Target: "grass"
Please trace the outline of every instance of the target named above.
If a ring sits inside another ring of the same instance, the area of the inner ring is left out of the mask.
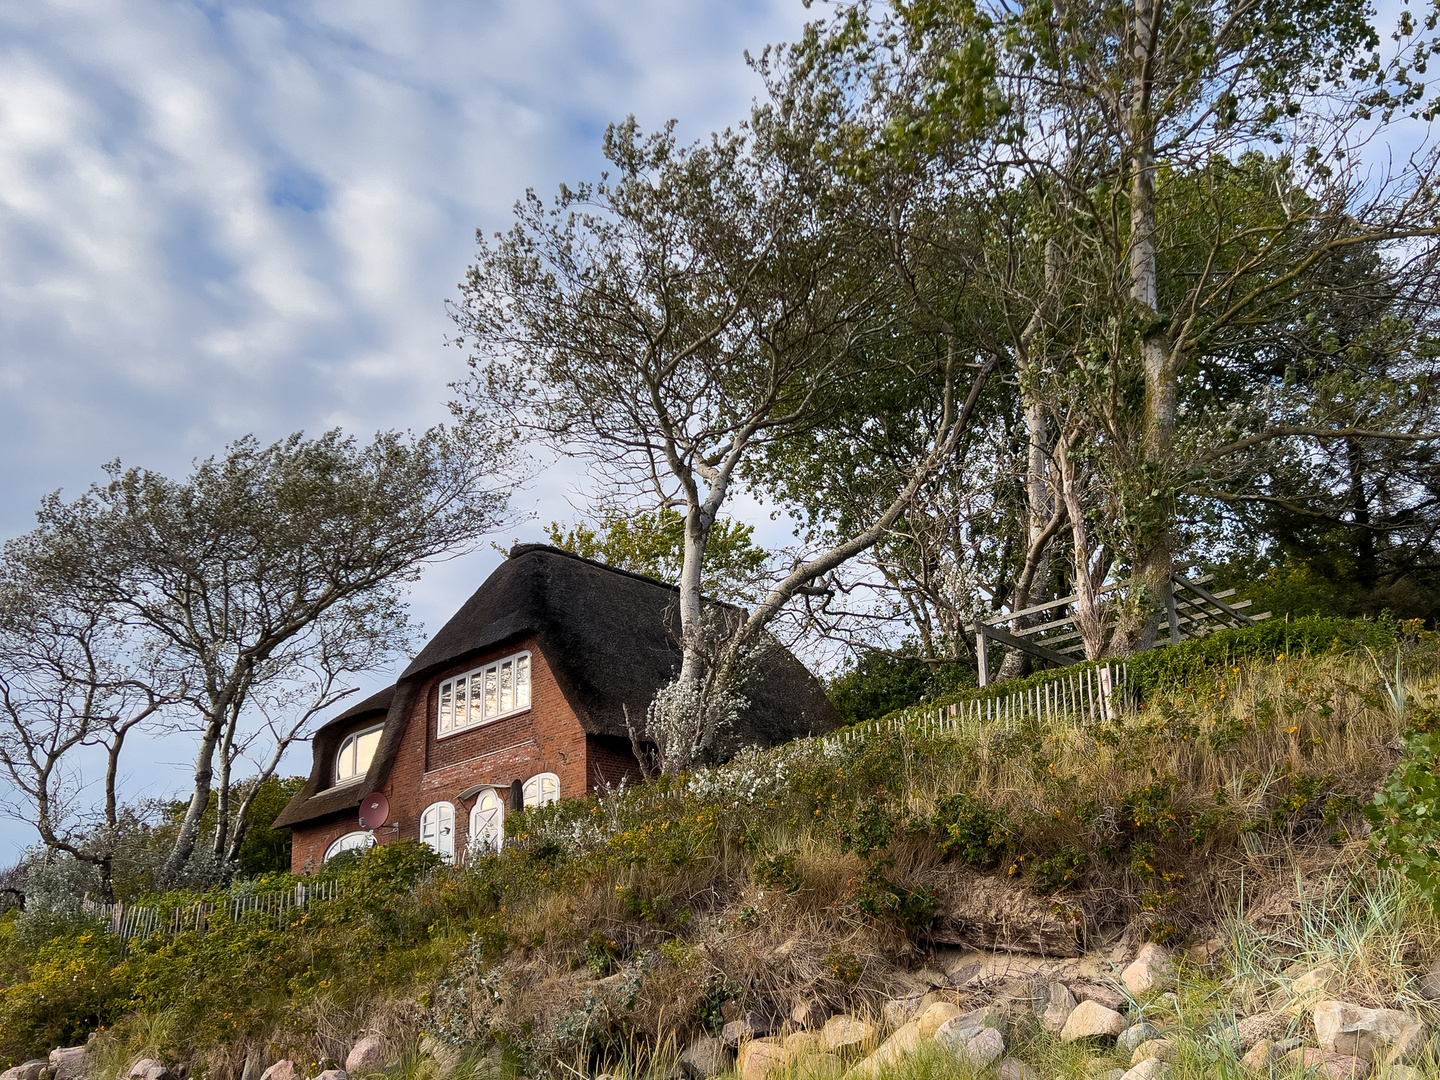
[[[658,1077],[688,1039],[746,1007],[786,1014],[799,997],[878,1015],[884,999],[929,958],[920,933],[932,913],[973,894],[1024,887],[1040,909],[1072,912],[1094,944],[1160,938],[1180,948],[1221,935],[1228,941],[1223,967],[1185,966],[1175,998],[1145,1002],[1145,1011],[1195,1041],[1176,1066],[1181,1076],[1224,1074],[1233,1059],[1215,1058],[1204,1033],[1217,1019],[1274,1005],[1297,969],[1330,965],[1355,1001],[1424,1007],[1411,986],[1420,967],[1440,953],[1440,925],[1412,884],[1374,870],[1358,810],[1394,765],[1402,722],[1372,658],[1361,650],[1227,665],[1153,695],[1142,711],[1097,728],[1035,721],[998,729],[969,724],[943,737],[879,732],[853,742],[807,740],[702,773],[512,816],[505,852],[461,868],[440,867],[418,844],[379,847],[344,869],[350,888],[277,929],[262,919],[124,948],[92,926],[76,925],[50,943],[25,942],[13,914],[0,919],[0,1062],[15,1061],[103,1027],[95,1045],[108,1075],[142,1055],[187,1061],[203,1077],[238,1078],[247,1055],[269,1062],[287,1054],[306,1067],[340,1062],[359,1033],[379,1032],[394,1050],[393,1078],[514,1076],[521,1068],[564,1076],[607,1071]],[[1095,1054],[1022,1029],[1011,1050],[1039,1070],[1039,1080],[1082,1076]],[[1410,719],[1431,709],[1440,687],[1435,640],[1412,643],[1403,665]],[[966,1076],[934,1054],[906,1062],[895,1077]]]

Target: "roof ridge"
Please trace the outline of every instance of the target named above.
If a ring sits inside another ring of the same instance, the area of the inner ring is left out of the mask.
[[[614,566],[599,560],[583,556],[573,551],[544,543],[533,542],[514,544],[508,553],[507,558],[513,558],[533,552],[563,556],[615,574],[631,578],[678,593],[679,589],[678,585],[661,580],[648,575]],[[707,601],[723,603],[706,597]]]

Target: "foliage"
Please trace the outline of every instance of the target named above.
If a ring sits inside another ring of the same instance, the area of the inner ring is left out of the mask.
[[[1414,731],[1406,737],[1404,759],[1364,811],[1375,830],[1375,841],[1382,852],[1385,863],[1412,881],[1423,896],[1440,911],[1440,730]]]
[[[629,516],[615,511],[605,513],[596,525],[581,523],[566,529],[554,522],[546,529],[552,545],[615,567],[678,585],[683,563],[685,519],[677,511],[665,506],[657,511],[644,511]],[[754,526],[728,519],[718,519],[711,527],[705,549],[705,569],[699,586],[705,595],[741,603],[752,598],[752,583],[763,568],[769,555],[753,541]]]
[[[865,651],[847,668],[832,678],[827,685],[827,695],[846,724],[860,723],[918,703],[928,698],[939,698],[952,695],[961,688],[957,683],[973,683],[974,675],[970,669],[956,664],[942,665],[937,669],[914,657],[871,649]]]
[[[1011,840],[1010,830],[1005,827],[1002,814],[986,806],[972,795],[961,792],[939,799],[933,821],[942,834],[937,846],[946,854],[957,854],[967,864],[983,869],[995,866]]]

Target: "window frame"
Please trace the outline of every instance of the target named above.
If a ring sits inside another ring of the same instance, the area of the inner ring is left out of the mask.
[[[321,866],[333,858],[347,851],[356,850],[366,850],[375,846],[377,842],[373,832],[361,829],[346,833],[332,841],[322,857]],[[353,839],[353,843],[344,843]]]
[[[437,685],[435,734],[437,739],[447,738],[528,711],[532,708],[534,664],[531,650],[524,649],[443,679]],[[455,723],[455,715],[461,695],[455,692],[462,684],[465,688],[464,707],[468,715],[477,696],[473,688],[478,683],[486,701],[481,707],[482,718],[468,719],[463,723]],[[523,662],[525,702],[518,705],[520,684],[518,676]],[[492,695],[497,709],[495,715],[484,715]],[[511,708],[503,710],[499,708],[507,691],[510,696]],[[510,677],[508,686],[503,685],[502,675],[508,666]],[[492,671],[494,676],[493,688],[486,681]]]
[[[351,732],[344,736],[332,759],[334,782],[332,786],[341,786],[362,780],[368,773],[370,764],[374,762],[374,754],[363,770],[358,770],[352,775],[342,779],[340,775],[340,760],[347,747],[357,744],[359,739],[365,735],[383,731],[385,724],[381,722]],[[375,751],[378,752],[378,740]]]
[[[523,782],[522,789],[522,804],[524,809],[538,808],[559,801],[560,797],[560,781],[557,774],[548,771],[535,774]],[[553,781],[554,787],[553,797],[545,799],[543,789],[544,783],[547,779]],[[531,791],[533,784],[536,791],[536,797],[532,802]]]
[[[453,864],[455,859],[456,819],[454,804],[447,800],[441,800],[427,806],[420,816],[419,823],[419,840],[428,846],[447,862]],[[426,828],[426,820],[432,811],[436,811],[436,843],[432,844],[425,838]],[[445,849],[446,834],[443,829],[444,815],[447,810],[449,815],[448,845],[449,851]]]

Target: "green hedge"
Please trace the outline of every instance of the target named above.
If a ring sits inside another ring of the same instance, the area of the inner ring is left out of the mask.
[[[1114,659],[1082,662],[1063,669],[1049,669],[1024,678],[1011,680],[942,697],[888,714],[892,716],[1010,695],[1063,677],[1108,664],[1127,663],[1130,685],[1145,699],[1160,691],[1182,689],[1208,677],[1211,673],[1240,663],[1289,656],[1312,656],[1365,647],[1379,652],[1395,648],[1401,637],[1400,622],[1385,615],[1378,619],[1308,616],[1291,620],[1273,619],[1241,627],[1217,631],[1203,638],[1158,647],[1120,661]]]

